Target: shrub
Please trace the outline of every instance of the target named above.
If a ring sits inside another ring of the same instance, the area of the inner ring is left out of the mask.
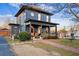
[[[29,33],[25,32],[20,32],[19,35],[19,40],[22,41],[30,40],[31,39],[31,35]]]
[[[41,32],[41,37],[43,37],[43,39],[58,39],[58,37],[56,36],[50,35],[49,33],[43,32],[42,34]]]
[[[49,34],[45,32],[43,32],[43,34],[42,32],[40,36],[43,37],[43,38],[48,36]]]

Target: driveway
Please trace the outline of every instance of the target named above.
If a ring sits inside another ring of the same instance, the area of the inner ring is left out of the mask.
[[[0,56],[14,56],[15,55],[12,51],[5,38],[1,36],[0,37]]]
[[[29,44],[14,44],[16,45],[12,45],[12,49],[13,49],[17,56],[50,56],[50,53],[45,50],[41,49],[42,48],[37,48]]]

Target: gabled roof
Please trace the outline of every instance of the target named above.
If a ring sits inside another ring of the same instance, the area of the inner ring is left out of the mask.
[[[26,9],[26,10],[30,10],[35,11],[41,13],[43,13],[49,15],[53,15],[53,14],[41,9],[42,8],[38,8],[33,6],[28,5],[30,6],[26,5],[23,5],[20,10],[16,13],[15,17],[17,17],[20,13]]]
[[[3,28],[0,30],[9,30],[7,28]]]

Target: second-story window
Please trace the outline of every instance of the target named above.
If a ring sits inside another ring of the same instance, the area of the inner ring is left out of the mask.
[[[31,12],[31,16],[34,16],[34,14],[35,13]]]
[[[46,22],[47,19],[45,14],[41,14],[41,20]]]
[[[26,9],[23,13],[24,22],[26,19]]]
[[[21,24],[21,17],[19,15],[18,20],[18,24]]]
[[[38,20],[41,20],[41,14],[38,14]]]
[[[49,16],[47,14],[47,22],[49,22]]]

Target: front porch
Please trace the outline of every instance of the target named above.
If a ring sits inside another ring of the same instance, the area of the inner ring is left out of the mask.
[[[27,26],[26,24],[26,31],[27,31],[34,37],[41,35],[40,34],[45,32],[52,35],[57,37],[57,25],[59,24],[46,22],[34,20],[29,20],[27,21],[26,22]],[[52,34],[50,30],[51,27],[54,27],[55,28],[55,32]]]

